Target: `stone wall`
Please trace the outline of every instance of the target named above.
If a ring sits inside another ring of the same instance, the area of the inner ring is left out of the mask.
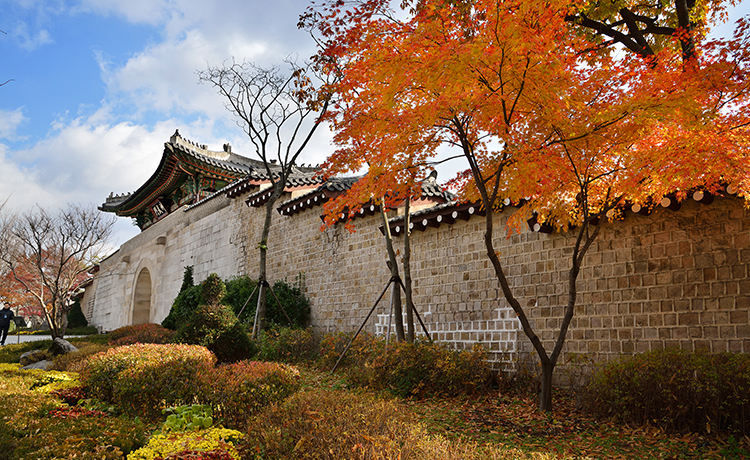
[[[239,221],[236,217],[239,202],[219,196],[194,207],[178,209],[121,246],[119,250],[101,263],[94,309],[89,322],[108,331],[134,322],[134,311],[136,322],[160,322],[167,316],[173,300],[179,292],[185,267],[190,265],[194,266],[194,279],[198,281],[206,278],[210,273],[215,272],[225,278],[239,273],[246,245],[245,234],[238,229]],[[146,306],[148,313],[139,319],[138,307],[145,293],[150,293]],[[138,283],[139,276],[143,274],[145,269],[149,275],[150,283],[146,285]]]
[[[750,215],[739,198],[717,198],[710,206],[687,200],[678,212],[659,208],[647,216],[626,212],[623,220],[602,224],[601,234],[585,259],[578,283],[578,299],[565,350],[570,352],[595,354],[601,358],[671,346],[718,351],[750,352],[750,282],[747,267],[750,257]],[[140,269],[147,268],[153,281],[151,322],[164,319],[181,283],[183,267],[194,265],[196,282],[215,272],[225,278],[238,273],[257,277],[257,250],[264,208],[247,208],[243,196],[233,200],[217,197],[190,210],[175,212],[127,243],[102,264],[92,323],[111,329],[131,322],[134,283]],[[413,298],[433,338],[461,348],[480,342],[490,351],[493,361],[501,361],[511,353],[530,353],[531,347],[499,289],[483,243],[484,217],[476,216],[412,233]],[[285,217],[275,212],[269,244],[268,280],[304,278],[312,309],[312,327],[324,332],[357,330],[390,277],[379,215],[360,217],[353,222],[354,234],[341,225],[321,231],[320,207]],[[574,240],[573,234],[544,234],[523,230],[508,236],[504,226],[513,208],[494,215],[496,227],[495,241],[511,285],[548,350],[553,344],[567,301],[568,272]],[[364,329],[372,333],[386,332],[389,301],[387,294]],[[395,238],[397,248],[402,245],[402,237]]]
[[[602,358],[672,346],[715,351],[750,352],[750,282],[747,267],[750,257],[750,215],[738,198],[717,198],[710,206],[687,200],[677,212],[658,207],[649,216],[626,212],[623,220],[603,224],[600,235],[586,257],[577,283],[578,299],[565,351],[594,354]],[[531,345],[500,291],[483,243],[484,218],[477,216],[451,224],[412,233],[412,250],[414,300],[434,338],[461,347],[480,342],[492,351],[494,360],[502,360],[505,352],[531,352]],[[357,329],[390,276],[385,264],[386,255],[378,215],[355,220],[355,234],[338,227],[319,232],[319,207],[290,217],[278,217],[274,235],[288,237],[290,244],[272,243],[270,276],[291,279],[301,272],[305,274],[308,294],[313,304],[313,325],[325,331]],[[552,348],[568,298],[568,273],[574,240],[574,234],[544,234],[522,229],[521,233],[508,236],[504,226],[512,208],[494,216],[496,227],[495,241],[509,281],[548,350]],[[371,332],[385,332],[388,295],[365,329]],[[402,238],[396,238],[396,245],[402,245]]]

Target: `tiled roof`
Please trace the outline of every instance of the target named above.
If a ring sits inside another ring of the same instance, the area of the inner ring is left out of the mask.
[[[428,227],[438,227],[443,224],[451,224],[460,219],[467,220],[474,215],[485,216],[485,210],[481,207],[481,203],[462,203],[454,200],[428,208],[422,209],[410,214],[410,226],[412,230],[424,231]],[[661,207],[674,211],[680,210],[681,205],[675,195],[671,194],[642,205],[638,203],[626,202],[614,210],[610,210],[605,217],[610,218],[614,217],[614,213],[619,212],[623,219],[628,212],[635,214],[648,215],[657,207]],[[555,229],[551,224],[538,220],[538,214],[534,211],[527,221],[528,228],[533,232],[546,233],[552,233]],[[703,190],[696,190],[687,194],[689,198],[701,204],[708,205],[713,202],[715,196]],[[403,233],[405,217],[403,215],[388,219],[392,234],[398,235]],[[504,207],[519,207],[526,203],[526,199],[516,203],[506,199],[502,201]],[[722,190],[728,195],[737,195],[737,188],[731,185],[725,185]],[[591,223],[597,225],[598,220]],[[381,225],[380,231],[385,232]]]

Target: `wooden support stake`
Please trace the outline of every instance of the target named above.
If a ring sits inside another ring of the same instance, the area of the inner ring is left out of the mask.
[[[337,368],[343,358],[348,351],[350,347],[353,342],[361,332],[370,316],[371,316],[378,304],[387,291],[394,279],[391,278],[378,298],[357,331],[353,337],[348,343],[338,360],[331,371],[331,374],[333,374]]]

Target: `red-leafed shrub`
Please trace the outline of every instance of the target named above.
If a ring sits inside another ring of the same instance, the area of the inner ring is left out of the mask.
[[[191,450],[187,450],[171,454],[164,458],[164,460],[234,460],[230,454],[230,453],[224,450],[205,451]]]
[[[242,361],[236,363],[218,366],[204,376],[205,390],[202,399],[204,404],[210,404],[214,409],[214,417],[219,419],[228,428],[242,429],[246,426],[249,417],[259,409],[275,402],[279,402],[295,392],[299,388],[300,378],[298,370],[291,366],[275,363],[251,361]]]
[[[139,343],[152,343],[161,344],[170,343],[175,336],[175,332],[158,324],[149,323],[122,327],[111,332],[107,336],[110,344],[117,346],[128,345]]]
[[[76,406],[78,402],[82,400],[87,399],[87,394],[84,388],[80,386],[76,386],[78,387],[73,387],[60,389],[51,391],[49,394],[56,397],[61,399],[65,403],[71,406]]]
[[[116,348],[93,356],[87,360],[85,368],[81,371],[81,380],[94,397],[117,404],[127,413],[149,417],[159,416],[164,407],[181,405],[193,402],[201,390],[201,383],[197,377],[209,373],[216,361],[215,356],[204,347],[192,345],[168,344],[136,344]]]
[[[101,411],[96,410],[88,409],[84,407],[76,406],[71,407],[63,407],[54,409],[49,412],[52,417],[57,418],[75,418],[86,417],[106,416],[110,415]]]

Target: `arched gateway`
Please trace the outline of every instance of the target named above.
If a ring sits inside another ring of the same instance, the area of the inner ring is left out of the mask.
[[[151,276],[149,270],[143,267],[138,275],[134,290],[133,303],[133,310],[131,324],[142,324],[149,323],[151,316],[151,291],[152,293]]]

